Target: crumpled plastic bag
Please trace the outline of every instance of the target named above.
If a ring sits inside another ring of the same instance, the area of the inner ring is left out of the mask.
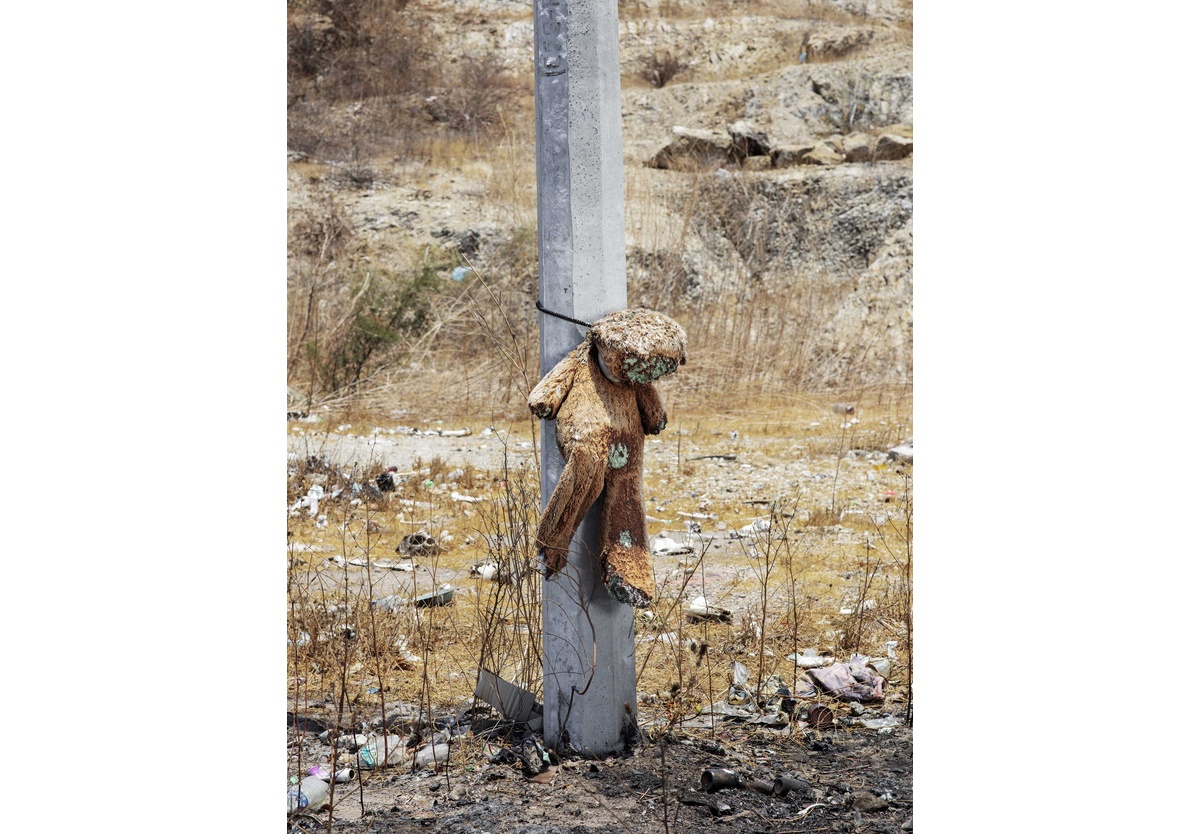
[[[810,669],[806,672],[812,680],[833,697],[845,701],[869,702],[883,700],[886,680],[867,667],[870,658],[855,653],[847,663],[835,663],[826,667]]]

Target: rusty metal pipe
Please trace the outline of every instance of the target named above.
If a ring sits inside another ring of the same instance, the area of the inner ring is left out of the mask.
[[[723,789],[743,787],[742,781],[739,775],[731,770],[723,768],[711,768],[703,771],[700,778],[702,789],[709,794]]]
[[[773,793],[778,796],[784,796],[794,790],[806,796],[811,790],[811,785],[806,781],[788,777],[776,777],[773,786]]]
[[[743,788],[755,790],[766,795],[771,795],[774,791],[774,784],[772,783],[760,780],[754,780],[742,783]]]

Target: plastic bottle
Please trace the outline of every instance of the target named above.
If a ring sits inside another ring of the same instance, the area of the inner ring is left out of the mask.
[[[318,776],[306,776],[299,785],[288,790],[288,813],[291,814],[299,809],[316,810],[324,806],[328,800],[328,784]]]
[[[444,743],[438,743],[425,746],[416,753],[415,760],[417,767],[427,767],[432,766],[436,768],[435,760],[439,763],[444,763],[448,761],[450,753],[448,744]]]
[[[367,742],[358,752],[356,759],[358,768],[369,770],[391,765],[399,764],[407,759],[407,752],[404,741],[401,737],[389,734],[386,738],[386,762],[384,761],[385,749],[385,737],[372,737]]]

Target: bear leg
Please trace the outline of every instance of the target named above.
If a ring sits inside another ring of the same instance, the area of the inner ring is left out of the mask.
[[[653,599],[653,578],[641,486],[641,475],[639,471],[609,474],[602,509],[601,525],[603,538],[601,559],[602,579],[611,597],[639,608],[647,607]]]
[[[567,564],[569,544],[587,511],[599,496],[604,486],[604,462],[579,454],[573,454],[567,459],[563,471],[539,523],[536,536],[538,556],[544,575],[548,578],[562,570]]]

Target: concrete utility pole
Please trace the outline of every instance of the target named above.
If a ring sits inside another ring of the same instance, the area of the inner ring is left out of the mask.
[[[627,306],[626,293],[621,127],[616,0],[534,0],[539,284],[542,306],[559,313],[589,322]],[[599,510],[593,505],[572,541],[567,569],[543,584],[544,739],[555,748],[568,741],[579,751],[603,755],[622,749],[626,732],[636,726],[636,679],[633,636],[633,608],[609,598],[598,575]],[[583,340],[586,329],[542,313],[540,365],[542,376]],[[556,444],[554,421],[542,421],[541,485],[543,509],[565,466]]]

